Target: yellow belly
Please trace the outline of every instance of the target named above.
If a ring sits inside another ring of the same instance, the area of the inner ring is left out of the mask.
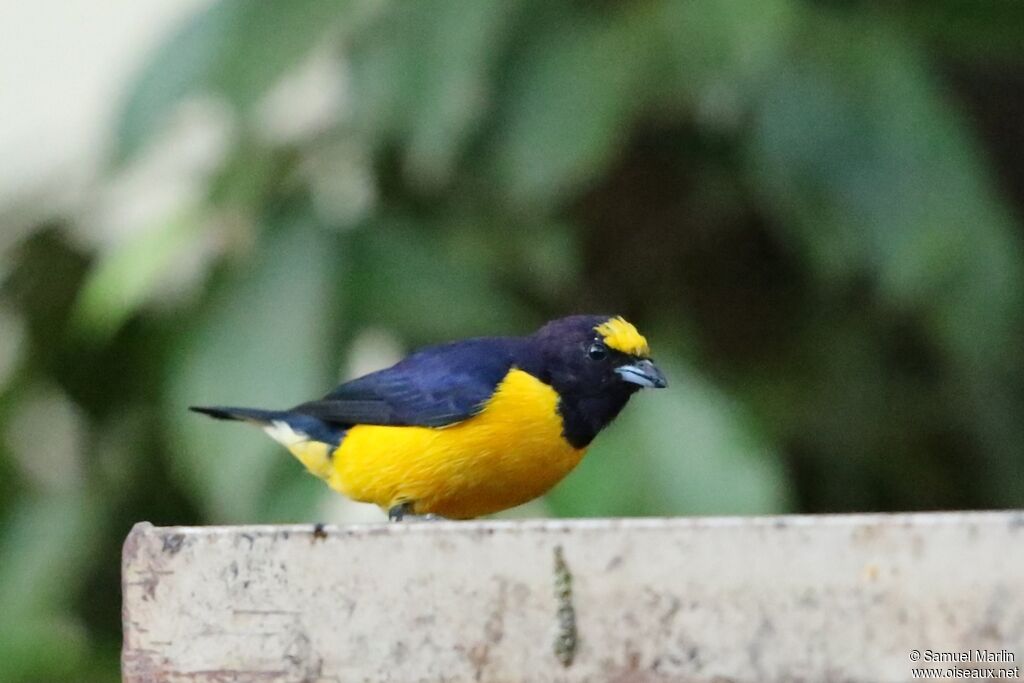
[[[318,458],[320,467],[295,453],[314,473],[326,479],[329,485],[355,500],[374,503],[386,509],[404,502],[412,503],[416,514],[432,513],[451,518],[472,518],[519,505],[543,494],[563,478],[581,460],[585,449],[575,449],[562,438],[562,421],[557,412],[558,396],[553,389],[522,370],[510,371],[482,412],[466,421],[442,428],[359,425],[351,428],[329,461]]]

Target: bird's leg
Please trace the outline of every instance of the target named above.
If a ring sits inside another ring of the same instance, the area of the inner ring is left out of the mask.
[[[414,508],[414,504],[410,501],[404,501],[389,508],[388,513],[388,520],[391,522],[401,522],[406,516],[412,516],[412,512]]]

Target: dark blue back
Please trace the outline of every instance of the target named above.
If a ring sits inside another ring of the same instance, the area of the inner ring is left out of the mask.
[[[479,411],[514,364],[525,340],[521,338],[496,337],[471,339],[422,349],[389,368],[378,371],[343,384],[319,400],[296,406],[295,412],[339,425],[367,424],[392,425],[444,426],[467,419]]]

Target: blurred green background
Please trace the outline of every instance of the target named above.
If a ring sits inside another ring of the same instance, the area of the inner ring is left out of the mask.
[[[1020,2],[739,0],[588,2],[522,0],[328,1],[191,1],[134,31],[142,12],[127,2],[80,3],[63,41],[52,34],[56,14],[19,33],[72,70],[59,82],[25,62],[4,68],[47,94],[35,114],[6,86],[5,111],[32,121],[73,114],[89,102],[96,53],[121,74],[98,99],[109,116],[83,133],[57,124],[40,134],[9,135],[0,185],[0,681],[117,681],[120,543],[134,521],[177,524],[381,520],[382,513],[335,497],[256,430],[214,423],[185,412],[191,402],[286,406],[323,393],[341,379],[388,364],[416,346],[471,335],[528,332],[548,319],[572,312],[619,312],[638,324],[671,378],[670,390],[640,394],[574,473],[546,499],[510,514],[525,516],[725,514],[1017,507],[1024,505],[1024,224],[1024,6]],[[80,145],[100,152],[87,172],[28,182],[33,161]],[[130,59],[112,48],[134,36]]]

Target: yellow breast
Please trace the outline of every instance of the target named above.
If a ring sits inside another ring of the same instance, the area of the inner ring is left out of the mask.
[[[581,460],[585,449],[575,449],[562,438],[562,421],[557,411],[558,395],[553,389],[527,373],[516,369],[509,372],[481,413],[460,423],[441,428],[358,425],[350,429],[330,461],[330,471],[317,472],[333,487],[353,499],[377,504],[386,509],[403,502],[413,502],[415,514],[432,513],[451,518],[468,518],[484,515],[519,505],[541,495],[563,478]]]

